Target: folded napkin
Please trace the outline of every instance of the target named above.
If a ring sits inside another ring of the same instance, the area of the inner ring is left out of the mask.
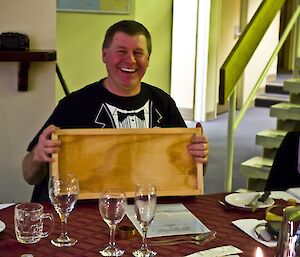
[[[0,210],[8,207],[12,205],[14,205],[14,203],[8,203],[6,204],[0,204]]]
[[[290,188],[285,191],[294,197],[298,200],[298,204],[300,201],[300,187],[296,187],[294,188]]]
[[[239,248],[229,245],[228,246],[224,246],[213,248],[195,253],[185,256],[188,257],[223,257],[227,256],[234,257],[234,256],[238,257],[240,255],[236,255],[242,253],[242,249],[241,251]]]
[[[267,242],[262,240],[258,238],[254,231],[255,227],[259,224],[266,222],[265,220],[249,219],[239,219],[231,222],[237,227],[243,231],[251,237],[257,241],[269,247],[276,247],[277,245],[277,241],[273,241]]]
[[[290,189],[286,191],[271,191],[271,193],[270,198],[277,199],[281,199],[287,201],[290,199],[295,199],[297,203],[300,203],[300,196],[298,199],[296,195],[299,190],[299,188],[294,188],[296,189]]]

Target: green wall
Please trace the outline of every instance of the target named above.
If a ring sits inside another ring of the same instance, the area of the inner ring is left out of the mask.
[[[107,28],[112,24],[120,20],[127,19],[133,19],[143,23],[149,30],[152,36],[153,44],[153,49],[148,70],[143,81],[153,84],[163,89],[164,91],[169,92],[170,88],[171,47],[172,15],[172,0],[132,0],[132,8],[129,15],[121,15],[86,13],[57,12],[57,36],[56,40],[57,56],[57,62],[68,87],[71,92],[83,87],[88,84],[98,80],[106,75],[106,70],[101,58],[101,45]],[[65,95],[57,78],[56,83],[56,99],[57,101]]]
[[[149,30],[151,34],[152,38],[153,49],[148,70],[144,78],[144,81],[154,85],[162,89],[168,93],[170,92],[171,74],[171,55],[172,21],[172,12],[173,0],[136,0],[136,12],[135,19],[143,23]]]

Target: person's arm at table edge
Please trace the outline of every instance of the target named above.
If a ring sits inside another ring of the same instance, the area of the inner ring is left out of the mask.
[[[39,138],[38,142],[31,152],[27,153],[23,160],[22,166],[23,170],[23,176],[27,183],[32,185],[39,184],[43,179],[46,175],[48,171],[48,163],[53,162],[53,157],[52,159],[51,154],[59,151],[60,141],[56,140],[51,140],[51,135],[55,130],[55,126],[50,125],[42,132]]]

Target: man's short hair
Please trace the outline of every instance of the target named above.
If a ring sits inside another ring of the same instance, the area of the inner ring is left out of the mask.
[[[145,26],[138,22],[133,20],[123,20],[114,24],[111,27],[110,26],[106,32],[104,40],[102,46],[102,48],[106,48],[110,47],[114,36],[117,32],[123,32],[127,34],[132,36],[137,35],[144,35],[146,39],[147,43],[147,49],[150,56],[152,49],[151,36],[149,32],[146,28]]]

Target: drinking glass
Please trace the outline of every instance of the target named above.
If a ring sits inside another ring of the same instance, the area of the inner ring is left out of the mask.
[[[64,174],[58,178],[59,177],[50,177],[49,184],[49,196],[52,203],[54,207],[60,218],[62,226],[62,230],[61,234],[58,238],[50,240],[54,246],[61,247],[72,246],[76,244],[77,240],[68,236],[67,229],[67,220],[70,214],[73,209],[78,198],[79,188],[79,184],[77,179],[75,175],[71,174]]]
[[[100,194],[99,201],[99,210],[102,217],[104,221],[108,224],[110,232],[109,233],[109,244],[105,249],[98,251],[104,256],[119,256],[123,255],[124,251],[116,247],[115,238],[115,232],[117,224],[122,220],[125,214],[125,210],[127,203],[126,197],[125,193],[120,191],[116,189],[108,189]]]
[[[132,253],[135,257],[151,257],[156,255],[157,253],[149,249],[146,243],[148,226],[150,225],[153,220],[156,208],[157,197],[156,194],[156,187],[150,184],[148,185],[138,185],[136,188],[134,201],[134,205],[136,217],[139,222],[143,232],[142,240],[142,244],[140,249],[136,250]]]
[[[43,238],[47,237],[51,233],[54,223],[53,215],[50,213],[44,213],[43,205],[36,203],[20,203],[15,206],[14,212],[15,234],[18,241],[24,244],[33,244],[39,242]],[[46,231],[44,231],[44,220],[48,218],[51,223],[51,227]]]

